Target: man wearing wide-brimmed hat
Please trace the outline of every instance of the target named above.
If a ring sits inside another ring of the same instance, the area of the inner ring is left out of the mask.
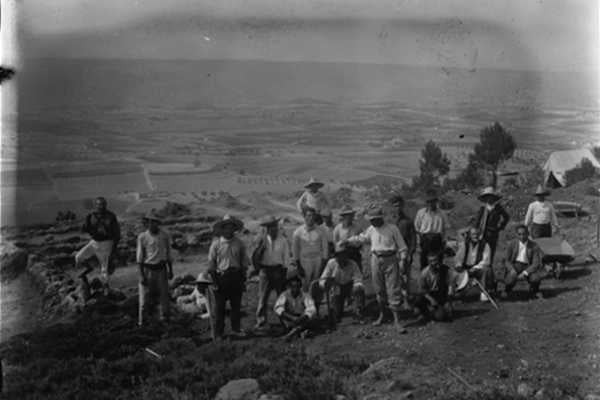
[[[377,207],[369,210],[367,217],[372,225],[364,232],[347,240],[351,243],[371,243],[371,267],[372,281],[376,294],[379,307],[379,315],[374,325],[382,325],[387,305],[393,313],[395,326],[400,329],[399,315],[402,303],[402,289],[401,280],[403,268],[406,259],[407,247],[396,225],[385,223],[383,210]]]
[[[496,192],[493,187],[486,187],[477,198],[483,203],[475,217],[474,226],[478,228],[482,239],[490,246],[490,265],[493,263],[499,237],[501,231],[505,229],[510,219],[509,215],[500,203],[501,195]]]
[[[340,222],[335,227],[333,231],[333,242],[337,244],[342,241],[344,241],[353,236],[360,234],[361,230],[360,228],[354,219],[356,212],[353,208],[346,204],[340,211],[339,214]],[[362,272],[362,263],[361,246],[348,243],[346,250],[348,257],[356,263]]]
[[[449,223],[445,213],[438,208],[438,195],[432,190],[427,192],[426,199],[426,206],[418,211],[415,217],[415,229],[417,233],[420,244],[420,264],[422,270],[427,264],[427,254],[434,252],[438,252],[442,256],[444,248],[444,243],[445,235],[449,228]]]
[[[532,238],[537,238],[552,237],[552,227],[553,225],[557,233],[560,229],[556,213],[552,203],[544,199],[551,194],[539,184],[534,195],[536,199],[535,201],[529,204],[525,218],[524,224],[530,228]]]
[[[226,304],[229,300],[231,310],[231,328],[235,335],[242,335],[241,326],[241,301],[245,286],[247,270],[250,260],[244,243],[234,234],[243,228],[243,222],[232,216],[226,215],[212,227],[216,237],[212,242],[208,253],[209,273],[213,276],[216,286],[214,293],[215,301],[215,328],[217,337],[224,337]]]
[[[337,242],[335,248],[334,255],[327,263],[319,279],[312,282],[310,292],[318,311],[325,291],[333,290],[333,305],[336,319],[339,321],[343,314],[345,301],[352,296],[355,307],[355,316],[361,319],[365,301],[365,296],[362,278],[362,274],[357,264],[349,258],[348,245],[343,242]]]
[[[258,270],[259,283],[258,284],[258,301],[256,314],[257,322],[255,328],[260,328],[264,326],[268,320],[267,311],[267,304],[271,292],[275,291],[278,297],[285,289],[286,272],[290,265],[290,250],[289,245],[285,237],[279,234],[279,218],[272,216],[267,216],[261,220],[260,225],[265,228],[266,233],[260,239],[256,249],[253,253],[252,260],[254,268]]]
[[[304,279],[304,290],[308,290],[308,284],[319,277],[322,269],[328,258],[329,251],[327,238],[324,232],[316,223],[316,211],[311,208],[305,208],[303,213],[304,219],[304,224],[296,229],[293,234],[292,241],[292,253],[298,270]]]
[[[328,197],[322,192],[318,190],[324,186],[323,182],[317,181],[312,176],[305,186],[306,191],[301,196],[296,203],[298,211],[302,213],[305,208],[311,208],[315,210],[317,214],[322,215],[326,214],[327,212],[331,213],[331,207]]]
[[[161,219],[153,210],[144,217],[148,229],[138,235],[137,242],[136,258],[139,266],[140,280],[139,288],[140,292],[140,311],[138,324],[141,325],[143,321],[143,316],[152,312],[158,300],[159,306],[159,320],[168,320],[170,315],[170,301],[168,281],[173,278],[171,247],[171,239],[167,232],[160,228]]]

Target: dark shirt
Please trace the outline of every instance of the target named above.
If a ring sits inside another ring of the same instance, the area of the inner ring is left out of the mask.
[[[475,226],[482,228],[483,226],[482,233],[485,238],[498,238],[499,232],[505,229],[510,219],[509,215],[506,211],[500,204],[496,204],[494,208],[486,213],[486,206],[481,206],[475,218]],[[483,219],[485,214],[487,217],[484,222]]]
[[[101,214],[94,212],[87,215],[82,231],[89,234],[94,241],[100,241],[113,240],[115,244],[120,240],[120,227],[115,214],[107,210]]]
[[[414,226],[414,222],[407,215],[400,211],[398,214],[397,226],[407,246],[409,254],[411,254],[415,251],[416,245],[416,235]]]

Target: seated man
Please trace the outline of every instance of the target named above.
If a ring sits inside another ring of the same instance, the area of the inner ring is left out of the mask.
[[[427,265],[421,272],[419,279],[419,284],[421,293],[416,298],[415,305],[420,313],[422,319],[432,319],[438,321],[448,321],[452,319],[452,308],[449,297],[453,295],[452,272],[449,267],[441,263],[438,252],[434,251],[427,254]]]
[[[524,225],[517,226],[517,239],[509,243],[506,250],[506,257],[504,261],[505,269],[505,276],[504,280],[505,286],[504,292],[501,293],[502,298],[508,297],[515,285],[518,279],[526,279],[529,284],[530,294],[538,298],[543,297],[539,290],[542,279],[546,277],[546,273],[542,263],[542,252],[538,245],[533,241],[529,239],[529,233],[528,228]]]
[[[207,296],[211,295],[212,290],[210,286],[213,284],[212,279],[208,273],[204,272],[199,274],[196,280],[196,286],[193,291],[193,292],[187,295],[179,296],[177,299],[177,305],[180,310],[186,313],[195,314],[199,315],[203,319],[209,317],[212,310],[208,310],[208,305]]]
[[[275,304],[274,309],[275,313],[279,316],[281,322],[288,331],[286,338],[289,339],[299,334],[305,336],[314,326],[316,319],[316,310],[314,302],[310,295],[302,291],[302,280],[296,273],[287,280],[288,289],[279,296]]]
[[[480,239],[480,230],[476,227],[471,227],[464,241],[459,243],[458,250],[455,257],[455,268],[459,273],[464,270],[468,271],[470,277],[478,279],[488,291],[492,290],[494,287],[493,273],[491,269],[490,262],[491,251],[490,247],[487,243]],[[485,294],[481,293],[480,298],[481,301],[487,301],[489,300]]]
[[[342,243],[338,243],[335,248],[334,257],[329,260],[319,280],[312,281],[310,292],[316,304],[317,314],[325,291],[329,290],[333,292],[333,297],[332,301],[335,315],[338,322],[343,315],[344,305],[349,296],[353,298],[355,307],[355,314],[359,319],[362,315],[365,302],[365,295],[362,280],[362,274],[357,264],[349,258],[349,249]]]

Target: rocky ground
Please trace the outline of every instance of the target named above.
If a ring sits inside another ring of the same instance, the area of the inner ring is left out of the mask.
[[[518,286],[514,298],[501,302],[499,311],[477,300],[476,293],[458,302],[455,321],[414,326],[412,315],[405,315],[408,333],[400,336],[389,324],[379,328],[355,323],[348,317],[334,330],[324,330],[318,336],[290,343],[261,332],[244,339],[210,344],[207,322],[178,313],[170,326],[152,325],[136,328],[137,306],[135,266],[121,266],[115,273],[115,291],[108,299],[97,294],[92,302],[82,304],[72,266],[72,253],[86,241],[78,232],[78,225],[32,227],[24,231],[5,232],[5,236],[26,252],[26,259],[18,249],[13,271],[6,275],[4,261],[2,277],[28,278],[42,295],[28,304],[29,313],[41,306],[34,331],[6,339],[4,328],[0,351],[4,367],[4,395],[9,398],[120,398],[192,398],[213,399],[225,383],[238,379],[256,379],[233,384],[219,393],[219,398],[249,398],[322,399],[482,398],[591,399],[600,394],[600,260],[596,239],[598,198],[588,188],[599,186],[597,180],[554,191],[553,199],[577,201],[593,213],[577,218],[561,218],[562,232],[578,253],[561,280],[547,279],[542,286],[546,298],[531,300],[525,297],[526,286]],[[210,236],[210,225],[218,217],[213,209],[172,204],[165,206],[165,226],[175,238],[177,275],[194,274],[200,269]],[[463,227],[478,204],[471,194],[456,192],[446,195],[454,207],[448,212],[455,228]],[[129,216],[124,224],[124,239],[120,250],[123,265],[131,261],[135,233],[141,230],[138,216]],[[506,191],[506,205],[512,215],[521,220],[528,202],[530,187]],[[257,287],[251,282],[244,298],[244,328],[252,329]],[[287,201],[283,198],[277,212],[291,215],[283,225],[288,232],[296,225]],[[251,243],[256,232],[256,222],[247,219],[248,230],[241,235]],[[512,236],[514,222],[505,233]]]

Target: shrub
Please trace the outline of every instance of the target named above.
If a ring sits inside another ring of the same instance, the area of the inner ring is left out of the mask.
[[[568,186],[576,183],[593,177],[596,173],[595,167],[590,160],[586,159],[582,159],[580,163],[574,168],[566,171],[565,176]]]

